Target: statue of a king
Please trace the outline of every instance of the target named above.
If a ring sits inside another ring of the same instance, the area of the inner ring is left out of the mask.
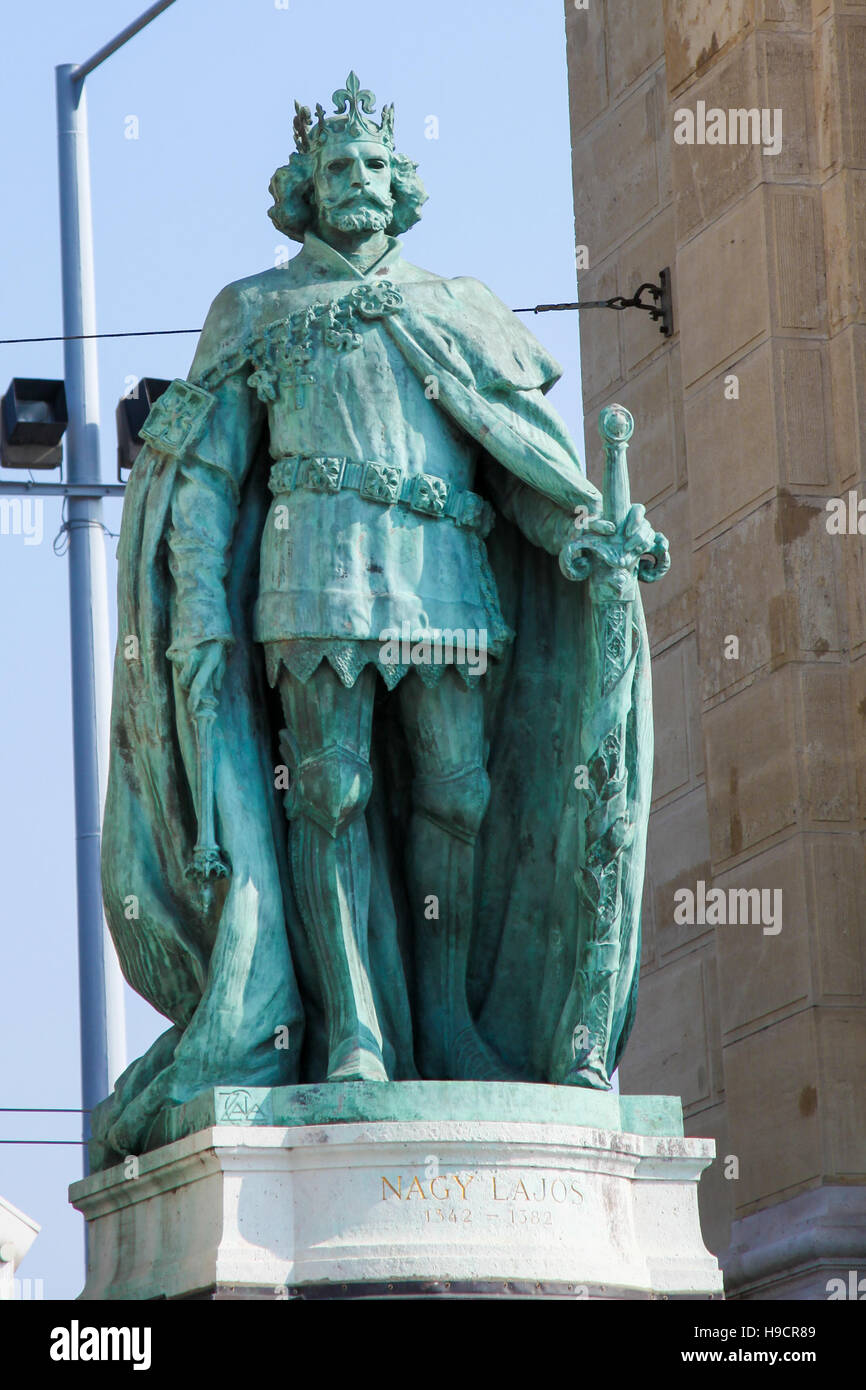
[[[334,96],[336,115],[295,105],[295,153],[271,180],[274,225],[303,248],[291,261],[225,287],[210,308],[188,379],[173,382],[152,408],[127,492],[119,554],[119,621],[103,866],[106,913],[128,981],[172,1022],[93,1116],[95,1167],[147,1148],[158,1114],[210,1086],[415,1079],[508,1079],[606,1087],[633,1022],[652,749],[647,639],[635,580],[664,572],[667,546],[626,498],[619,516],[608,515],[546,393],[561,373],[514,314],[474,278],[445,279],[404,261],[398,236],[416,223],[426,196],[412,161],[395,150],[393,106],[374,119],[374,99],[353,74]],[[631,417],[613,407],[605,445],[622,470]]]

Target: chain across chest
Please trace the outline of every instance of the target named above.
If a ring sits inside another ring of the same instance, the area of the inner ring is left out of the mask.
[[[403,305],[403,298],[392,282],[384,280],[378,283],[357,285],[346,295],[326,303],[315,303],[293,315],[271,322],[249,345],[249,359],[255,368],[247,380],[262,402],[271,403],[279,399],[291,409],[301,410],[306,402],[306,388],[317,380],[311,368],[318,344],[337,353],[350,352],[362,347],[362,325],[397,311]]]

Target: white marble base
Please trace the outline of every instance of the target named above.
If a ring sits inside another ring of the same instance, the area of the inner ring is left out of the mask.
[[[400,1296],[613,1298],[722,1297],[722,1278],[716,1261],[703,1246],[698,1217],[697,1182],[714,1155],[713,1141],[563,1125],[442,1119],[246,1127],[213,1125],[132,1161],[100,1174],[73,1184],[69,1196],[88,1221],[90,1256],[84,1299],[229,1298],[391,1298]]]

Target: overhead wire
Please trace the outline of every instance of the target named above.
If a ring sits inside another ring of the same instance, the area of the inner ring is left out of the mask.
[[[189,329],[133,330],[127,331],[69,335],[56,335],[36,337],[24,337],[0,339],[0,345],[72,341],[96,339],[109,339],[140,336],[189,335],[202,333],[202,328]],[[561,303],[514,309],[514,313],[535,313],[562,310],[572,310],[580,306],[575,303]],[[591,304],[587,302],[583,307],[600,307],[607,302],[599,301]]]
[[[74,1114],[78,1115],[89,1114],[89,1110],[73,1107],[24,1107],[0,1106],[0,1114],[10,1113],[55,1114]],[[0,1144],[6,1145],[13,1145],[82,1146],[87,1144],[86,1140],[27,1139],[16,1138],[12,1139],[2,1138]]]

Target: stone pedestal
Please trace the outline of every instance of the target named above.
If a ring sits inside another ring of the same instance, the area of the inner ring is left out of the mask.
[[[683,1138],[680,1102],[673,1097],[622,1097],[548,1086],[409,1082],[212,1091],[172,1113],[162,1148],[71,1185],[69,1198],[88,1220],[90,1258],[84,1299],[500,1297],[614,1298],[721,1297],[722,1281],[716,1260],[703,1247],[697,1209],[697,1181],[715,1154],[712,1140]]]
[[[866,1250],[866,1190],[861,1186],[841,1187],[828,1185],[805,1192],[734,1222],[731,1244],[722,1261],[728,1299],[783,1301],[861,1300],[866,1297],[864,1257]]]

